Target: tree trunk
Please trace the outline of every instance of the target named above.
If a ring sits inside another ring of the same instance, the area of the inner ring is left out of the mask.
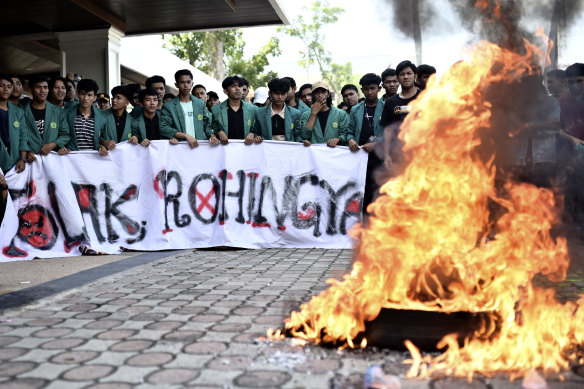
[[[224,56],[224,44],[222,40],[216,38],[213,52],[212,56],[211,71],[213,77],[217,80],[222,81],[225,75],[225,70],[223,58]]]
[[[413,30],[413,36],[415,44],[416,58],[416,64],[418,65],[422,64],[422,43],[421,28],[419,18],[419,0],[412,0],[412,18],[413,22],[412,26]]]

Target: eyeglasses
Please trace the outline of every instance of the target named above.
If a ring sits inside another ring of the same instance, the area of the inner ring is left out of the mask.
[[[577,84],[581,84],[584,83],[584,79],[574,79],[572,80],[568,80],[567,83],[571,85]]]

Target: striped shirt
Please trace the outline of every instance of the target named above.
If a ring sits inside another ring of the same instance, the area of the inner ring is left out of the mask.
[[[75,120],[75,129],[77,140],[79,150],[94,150],[94,127],[95,121],[93,113],[86,119],[82,114],[78,113]]]

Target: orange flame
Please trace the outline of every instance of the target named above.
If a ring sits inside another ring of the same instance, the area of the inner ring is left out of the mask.
[[[497,0],[494,4],[490,4],[487,0],[476,0],[474,7],[482,11],[483,12],[489,11],[489,7],[492,6],[492,14],[493,20],[500,20],[502,17],[501,9],[501,5]]]
[[[575,303],[560,304],[555,300],[553,291],[535,288],[530,284],[535,274],[540,273],[555,281],[564,279],[569,261],[565,238],[552,239],[549,231],[557,219],[553,192],[549,190],[510,181],[504,184],[504,190],[496,189],[494,158],[477,158],[477,150],[481,143],[478,133],[492,127],[492,108],[486,97],[487,88],[493,84],[511,83],[532,72],[534,48],[526,42],[527,55],[520,55],[483,41],[476,46],[467,59],[454,65],[444,76],[412,102],[410,113],[402,125],[399,135],[412,159],[402,175],[385,183],[381,190],[384,194],[369,208],[375,214],[368,228],[357,226],[350,233],[360,241],[351,273],[344,276],[342,281],[327,280],[331,287],[302,306],[285,323],[286,330],[295,337],[315,342],[344,342],[350,347],[360,347],[353,342],[364,329],[367,321],[374,320],[382,308],[407,309],[448,312],[492,312],[500,318],[498,333],[491,338],[469,338],[461,348],[453,336],[447,336],[438,345],[447,350],[439,357],[422,356],[411,342],[406,343],[413,356],[409,377],[424,377],[438,372],[470,378],[477,372],[487,375],[503,370],[517,375],[536,368],[557,372],[568,367],[569,360],[576,358],[575,351],[566,353],[570,346],[584,343],[584,309],[577,310]],[[495,222],[489,214],[489,202],[497,203],[507,211]],[[490,231],[495,231],[495,239],[486,239]]]

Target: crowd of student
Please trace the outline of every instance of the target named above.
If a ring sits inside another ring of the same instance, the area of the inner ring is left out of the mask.
[[[408,105],[425,88],[429,77],[437,71],[430,65],[415,66],[411,61],[403,61],[394,69],[386,69],[379,75],[369,72],[360,79],[360,87],[346,84],[341,91],[343,102],[337,106],[332,105],[331,88],[324,80],[298,87],[292,77],[275,78],[265,87],[255,87],[253,99],[248,103],[249,82],[238,76],[228,76],[221,84],[227,99],[220,103],[218,95],[199,84],[193,85],[193,74],[188,70],[180,70],[174,75],[178,96],[166,93],[166,80],[160,76],[153,76],[146,80],[144,90],[137,84],[113,87],[110,94],[98,92],[98,84],[90,79],[81,79],[75,84],[72,79],[57,77],[49,80],[41,75],[32,76],[27,82],[31,97],[23,98],[23,80],[16,76],[0,75],[0,167],[5,173],[13,167],[19,174],[40,155],[46,155],[52,151],[62,155],[78,150],[97,150],[100,155],[107,155],[118,143],[126,141],[147,147],[151,140],[167,139],[172,145],[185,141],[194,149],[201,140],[208,140],[212,145],[227,144],[230,139],[241,139],[247,145],[265,140],[300,142],[307,146],[320,143],[333,147],[344,144],[353,152],[363,148],[369,155],[363,210],[374,199],[378,186],[373,176],[379,170],[392,171],[401,162],[399,133],[399,124],[408,113]],[[550,146],[551,138],[561,137],[571,143],[575,151],[584,150],[584,64],[577,63],[564,70],[553,70],[545,74],[545,90],[542,76],[532,79],[533,93],[541,96],[527,123],[531,129],[525,144],[520,144],[513,153],[518,166],[538,170],[557,163],[555,151]],[[6,197],[5,177],[0,176],[3,203]],[[379,98],[382,88],[385,93]]]

